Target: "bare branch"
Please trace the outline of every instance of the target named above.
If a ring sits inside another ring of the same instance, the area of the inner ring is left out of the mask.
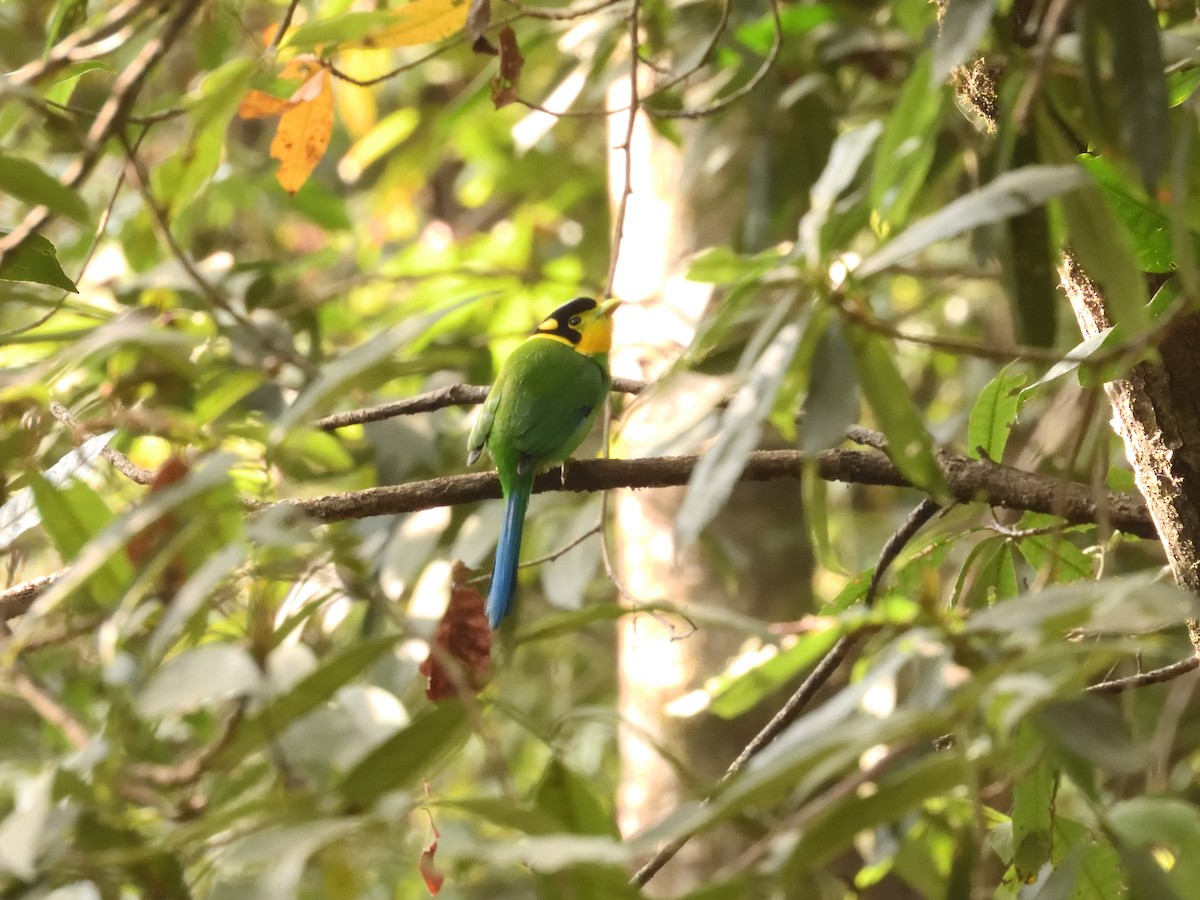
[[[101,456],[111,463],[115,469],[138,484],[147,485],[153,481],[154,473],[136,465],[125,455],[107,445],[101,452]],[[53,401],[49,405],[50,412],[58,419],[69,427],[78,435],[87,435],[88,431],[83,424],[60,403]]]
[[[356,424],[364,424],[403,415],[425,413],[452,406],[481,404],[486,398],[489,390],[488,386],[456,384],[389,403],[331,415],[313,422],[313,426],[321,430],[330,431]],[[631,379],[618,378],[613,380],[612,390],[620,393],[639,394],[647,388],[646,383]]]
[[[1090,693],[1105,695],[1117,694],[1133,689],[1169,681],[1200,668],[1200,655],[1194,655],[1167,666],[1131,676],[1109,680],[1089,686],[1086,690]]]
[[[1094,523],[1099,513],[1097,496],[1092,487],[980,460],[945,454],[939,457],[953,500],[964,503],[985,503],[992,506],[1045,513],[1061,517],[1070,523]],[[495,473],[457,475],[299,500],[280,501],[272,505],[291,508],[325,522],[412,512],[439,506],[451,506],[502,497]],[[654,488],[686,485],[699,459],[698,455],[641,459],[577,460],[568,465],[565,477],[556,469],[539,475],[534,484],[534,493],[552,491],[593,492],[618,488]],[[873,451],[835,449],[812,455],[790,450],[756,451],[749,456],[741,481],[797,480],[803,464],[814,463],[817,476],[828,481],[904,487],[912,485],[887,457]],[[1151,540],[1157,536],[1141,497],[1135,493],[1101,492],[1098,501],[1114,528]]]
[[[0,593],[0,621],[5,621],[24,614],[32,605],[38,596],[66,574],[68,570],[64,568],[57,571],[22,583],[9,588]]]

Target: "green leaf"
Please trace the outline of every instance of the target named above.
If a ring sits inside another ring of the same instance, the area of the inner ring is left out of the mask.
[[[1063,359],[1056,363],[1040,378],[1032,384],[1022,389],[1022,402],[1039,388],[1068,373],[1077,370],[1083,362],[1093,357],[1117,338],[1115,327],[1110,327],[1082,341],[1064,355]]]
[[[907,80],[886,123],[875,153],[869,196],[874,226],[882,234],[907,220],[910,207],[924,186],[937,146],[936,136],[944,105],[945,91],[931,86],[931,56],[923,54]]]
[[[254,694],[261,688],[263,676],[247,650],[229,644],[213,642],[185,651],[167,660],[153,675],[137,697],[137,709],[142,718],[153,718],[189,712],[197,708],[210,708],[231,699]]]
[[[1053,848],[1053,830],[1058,779],[1057,769],[1043,752],[1043,735],[1027,720],[1018,724],[1013,740],[1014,750],[1010,768],[1018,774],[1013,787],[1013,809],[1012,818],[1014,853],[1012,862],[1019,878],[1026,882],[1032,881],[1045,863],[1050,861]]]
[[[799,238],[797,248],[810,266],[817,266],[824,257],[825,248],[822,243],[822,233],[833,212],[835,201],[850,185],[883,129],[881,122],[873,121],[838,136],[832,145],[826,166],[810,191],[810,207],[799,223]]]
[[[1008,220],[1006,224],[1010,262],[1004,269],[1004,280],[1012,301],[1017,337],[1021,343],[1045,347],[1055,347],[1058,324],[1057,310],[1061,305],[1060,281],[1056,269],[1061,250],[1052,241],[1048,209],[1043,205]],[[1013,165],[1026,165],[1038,162],[1036,136],[1027,131],[1017,136],[1013,149]]]
[[[838,321],[832,318],[821,332],[814,349],[810,367],[809,389],[803,402],[799,425],[800,449],[807,453],[817,452],[840,444],[845,437],[847,428],[857,420],[860,406],[857,377],[852,352]]]
[[[932,439],[925,427],[899,370],[892,356],[892,347],[879,336],[860,328],[852,328],[849,333],[860,385],[879,426],[887,438],[890,457],[903,474],[917,487],[938,496],[945,496],[948,491],[943,474],[937,462]]]
[[[260,745],[264,737],[279,734],[289,725],[325,703],[340,689],[393,649],[404,636],[393,634],[387,636],[357,641],[334,654],[285,693],[272,699],[262,710],[247,719],[232,742],[221,751],[215,764],[227,768]]]
[[[1140,796],[1117,802],[1109,812],[1108,820],[1113,830],[1125,841],[1134,846],[1149,846],[1167,849],[1174,858],[1169,878],[1181,891],[1188,892],[1190,887],[1200,883],[1200,812],[1194,805],[1173,797]]]
[[[351,804],[368,806],[385,793],[411,786],[444,764],[452,750],[464,741],[469,733],[469,721],[463,704],[457,701],[445,701],[435,706],[424,709],[407,725],[370,752],[347,772],[336,786],[337,791]]]
[[[0,280],[38,283],[62,289],[74,293],[78,293],[76,286],[66,275],[58,262],[54,246],[45,238],[37,234],[31,234],[14,248],[6,252],[0,265]],[[7,232],[0,232],[0,238],[7,236]]]
[[[1100,25],[1109,32],[1110,40],[1113,89],[1115,91],[1121,143],[1138,168],[1147,192],[1153,192],[1167,164],[1170,135],[1168,112],[1169,101],[1156,14],[1150,3],[1124,0],[1091,0],[1088,4]]]
[[[1005,172],[981,188],[956,199],[937,212],[915,223],[858,266],[854,274],[863,278],[880,272],[933,244],[962,234],[984,225],[1004,220],[1036,208],[1051,198],[1073,191],[1089,183],[1086,174],[1076,165],[1036,165]]]
[[[1096,285],[1104,301],[1104,307],[1112,323],[1123,325],[1127,338],[1141,332],[1149,323],[1147,290],[1130,235],[1123,227],[1095,184],[1090,182],[1081,190],[1073,191],[1058,200],[1065,217],[1070,248],[1089,277]],[[1037,133],[1043,158],[1061,161],[1073,160],[1077,155],[1046,112],[1039,110]]]
[[[932,77],[926,76],[926,90],[932,92],[943,83],[954,67],[962,63],[975,49],[989,26],[995,5],[995,0],[947,0],[942,13],[940,34],[935,45]],[[900,113],[898,107],[893,115]]]
[[[86,203],[74,189],[62,184],[31,161],[22,158],[0,153],[0,191],[31,206],[43,205],[52,212],[69,218],[84,225],[91,225],[92,217]]]
[[[995,633],[1018,645],[1042,644],[1047,637],[1057,639],[1070,629],[1082,628],[1101,633],[1125,634],[1151,631],[1173,626],[1198,613],[1200,602],[1193,594],[1157,579],[1154,573],[1061,585],[1016,597],[975,614],[966,625],[966,631],[973,633]]]
[[[1170,107],[1174,108],[1180,105],[1190,98],[1200,86],[1200,67],[1194,67],[1170,73],[1167,77],[1167,81]]]
[[[979,395],[970,411],[968,425],[968,452],[972,459],[985,457],[999,463],[1002,459],[1005,447],[1013,425],[1021,408],[1023,397],[1021,390],[1027,380],[1025,373],[1010,372],[1011,366],[1007,366],[992,379]]]
[[[734,284],[749,280],[757,280],[779,264],[780,258],[776,250],[750,256],[741,255],[726,247],[720,246],[706,249],[698,254],[689,261],[686,276],[687,280],[700,283],[723,284]]]
[[[1063,750],[1112,773],[1132,775],[1145,770],[1150,761],[1150,753],[1147,747],[1135,742],[1119,709],[1104,699],[1092,696],[1082,696],[1077,699],[1050,703],[1038,711],[1036,719],[1041,731]]]
[[[1174,270],[1174,256],[1168,216],[1158,203],[1148,198],[1139,188],[1129,184],[1114,165],[1106,159],[1082,153],[1077,159],[1101,187],[1105,198],[1131,237],[1139,268],[1146,272],[1164,273]]]
[[[534,793],[535,802],[538,808],[557,820],[560,828],[578,834],[602,835],[615,838],[619,837],[614,817],[594,790],[588,780],[555,757],[550,760],[543,771]]]
[[[889,771],[876,781],[870,794],[844,793],[832,798],[805,826],[784,868],[786,883],[802,883],[805,876],[827,864],[838,856],[853,849],[855,835],[902,820],[926,800],[951,793],[969,780],[969,770],[961,756],[953,751],[928,754],[893,771]]]
[[[735,658],[732,666],[738,670],[736,675],[721,673],[710,679],[705,689],[712,695],[707,711],[724,719],[733,719],[751,709],[766,697],[793,679],[820,659],[832,646],[841,635],[841,629],[831,628],[802,635],[791,647],[775,654],[760,664],[742,672],[745,665]]]
[[[0,549],[7,547],[23,533],[41,522],[41,514],[38,510],[34,493],[30,486],[12,493],[0,509]],[[77,448],[62,457],[43,473],[43,477],[50,486],[57,487],[89,471],[92,463],[104,450],[117,432],[113,430],[90,438]]]
[[[1195,884],[1188,886],[1187,893],[1181,894],[1176,891],[1160,865],[1149,851],[1126,841],[1114,837],[1113,843],[1120,856],[1127,878],[1129,888],[1127,896],[1134,898],[1153,898],[1153,900],[1184,900],[1190,896]]]
[[[42,522],[64,562],[69,563],[77,558],[88,542],[113,520],[113,513],[94,490],[82,482],[71,482],[57,488],[38,473],[30,473],[30,486],[35,498]],[[133,578],[132,568],[125,556],[113,556],[99,569],[89,582],[97,602],[106,607],[116,606]]]
[[[750,453],[757,447],[763,422],[773,407],[777,393],[799,344],[802,333],[799,323],[789,323],[780,329],[755,363],[745,382],[735,393],[721,417],[718,438],[698,462],[689,480],[687,492],[676,516],[674,529],[677,551],[688,547],[724,505],[744,469]]]

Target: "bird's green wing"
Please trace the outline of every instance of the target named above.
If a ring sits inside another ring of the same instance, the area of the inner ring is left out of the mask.
[[[503,379],[498,377],[484,402],[468,439],[468,465],[472,465],[477,461],[489,439],[501,398],[504,394]]]
[[[504,438],[519,455],[518,470],[555,463],[565,459],[584,439],[595,420],[608,388],[607,372],[596,361],[556,342],[533,340],[517,349],[507,378],[493,427],[502,429]]]

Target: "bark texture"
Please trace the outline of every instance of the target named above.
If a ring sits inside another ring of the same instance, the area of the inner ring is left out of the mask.
[[[1122,439],[1139,488],[1155,524],[1177,584],[1200,595],[1200,363],[1200,314],[1186,313],[1174,319],[1158,346],[1159,360],[1138,363],[1123,377],[1104,386],[1113,409],[1113,426]],[[1066,253],[1060,271],[1060,279],[1084,337],[1096,335],[1111,325],[1102,295],[1070,253]],[[1189,620],[1188,627],[1193,646],[1200,652],[1200,626]]]

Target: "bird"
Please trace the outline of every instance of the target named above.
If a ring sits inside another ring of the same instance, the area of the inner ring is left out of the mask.
[[[467,465],[474,465],[486,447],[496,466],[505,503],[503,519],[485,608],[491,629],[496,630],[512,609],[524,521],[535,474],[567,459],[589,434],[611,387],[608,357],[612,340],[612,313],[620,301],[578,297],[558,307],[544,319],[502,364],[469,436]]]

